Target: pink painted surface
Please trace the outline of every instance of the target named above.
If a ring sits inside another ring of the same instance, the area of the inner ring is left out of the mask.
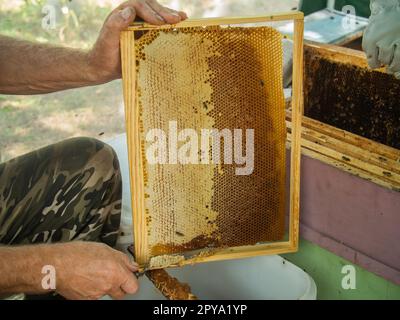
[[[400,284],[400,193],[386,189],[375,184],[352,175],[314,159],[303,156],[301,172],[301,208],[300,219],[301,225],[300,236],[350,261],[395,283]]]

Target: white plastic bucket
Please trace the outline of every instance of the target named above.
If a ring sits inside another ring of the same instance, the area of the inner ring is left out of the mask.
[[[274,255],[246,259],[212,262],[177,268],[168,269],[169,273],[177,278],[181,281],[190,284],[193,293],[200,299],[248,300],[250,299],[259,300],[316,300],[317,291],[315,283],[310,276],[298,267],[279,256]],[[125,297],[128,299],[165,299],[162,295],[145,276],[140,278],[140,291],[135,295]]]

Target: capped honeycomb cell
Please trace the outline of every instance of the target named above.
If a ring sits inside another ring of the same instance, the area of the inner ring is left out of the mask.
[[[252,245],[262,242],[281,241],[285,232],[285,150],[286,132],[282,72],[282,46],[280,33],[270,27],[218,27],[212,26],[148,31],[135,41],[136,71],[136,104],[139,114],[141,166],[144,189],[144,212],[146,217],[147,257],[154,257],[195,250]],[[159,162],[149,161],[149,153]],[[217,134],[211,137],[204,132]]]

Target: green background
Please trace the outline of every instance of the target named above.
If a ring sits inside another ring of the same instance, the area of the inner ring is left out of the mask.
[[[400,286],[390,282],[338,256],[314,244],[305,240],[301,240],[298,253],[281,255],[286,259],[306,271],[314,280],[317,286],[317,298],[323,300],[331,299],[350,300],[366,299],[389,300],[400,300]],[[352,290],[346,290],[342,288],[341,283],[344,276],[341,272],[344,265],[354,265],[356,272],[356,289]]]

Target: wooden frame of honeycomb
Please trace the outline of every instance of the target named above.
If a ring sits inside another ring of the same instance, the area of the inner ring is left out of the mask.
[[[290,12],[263,16],[240,18],[215,18],[192,20],[185,21],[175,25],[156,26],[143,23],[136,23],[121,33],[121,53],[127,136],[128,140],[128,150],[130,169],[130,178],[132,194],[132,209],[134,230],[135,256],[141,267],[148,269],[155,269],[174,266],[179,266],[196,263],[257,256],[261,255],[285,253],[298,251],[299,226],[300,163],[300,148],[301,126],[303,107],[303,39],[304,17],[302,12]],[[135,33],[143,33],[143,31],[164,30],[168,32],[173,32],[182,28],[188,32],[193,28],[227,26],[254,23],[294,20],[293,85],[292,116],[290,184],[289,199],[290,197],[288,240],[245,245],[218,247],[211,249],[195,250],[195,253],[155,255],[150,255],[148,242],[149,232],[148,228],[149,220],[145,203],[146,196],[144,181],[148,178],[143,169],[143,146],[141,139],[141,131],[143,131],[143,125],[140,121],[141,113],[138,98],[137,66],[135,41]]]

